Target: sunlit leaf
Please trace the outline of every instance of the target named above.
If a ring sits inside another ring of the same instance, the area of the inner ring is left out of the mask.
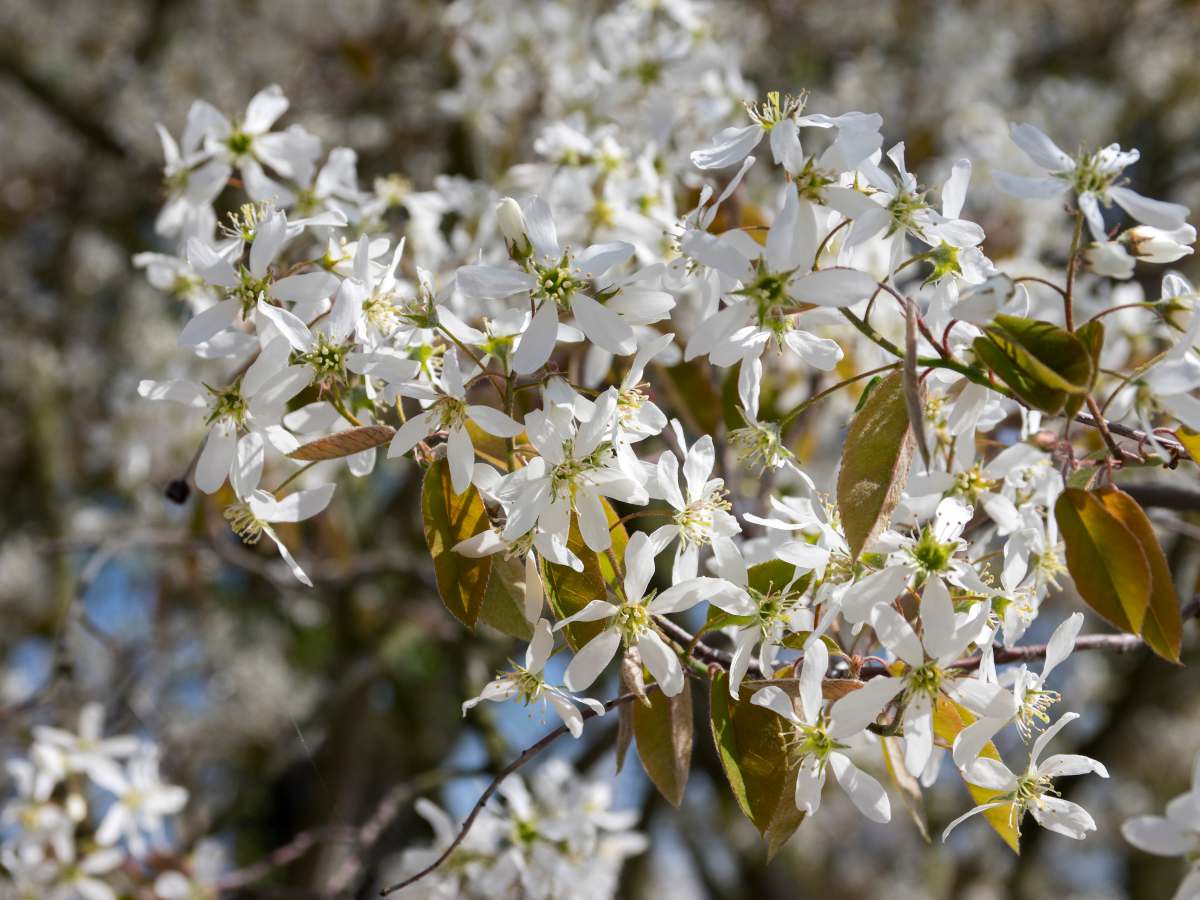
[[[454,493],[446,460],[438,460],[427,470],[422,487],[422,509],[424,534],[433,560],[439,593],[447,609],[467,627],[474,628],[484,601],[492,561],[490,557],[475,559],[455,553],[451,548],[460,542],[490,528],[490,522],[477,489],[473,485],[460,495]]]
[[[1110,513],[1116,517],[1133,535],[1139,544],[1149,566],[1151,578],[1149,605],[1140,632],[1143,638],[1155,653],[1172,662],[1178,662],[1182,635],[1182,621],[1180,603],[1167,560],[1150,521],[1138,503],[1129,494],[1109,486],[1094,493]]]
[[[525,619],[524,607],[525,569],[520,560],[497,555],[493,556],[487,587],[479,616],[480,621],[508,635],[527,641],[533,636],[533,626]]]
[[[978,357],[1016,394],[1029,405],[1049,413],[1061,411],[1071,395],[1085,395],[1091,386],[1095,370],[1088,347],[1097,337],[1092,331],[1087,334],[1089,345],[1073,334],[1051,323],[1021,317],[998,315],[992,323],[984,327],[984,336],[976,339],[973,346]]]
[[[851,421],[843,451],[837,483],[837,505],[851,553],[855,558],[872,537],[886,526],[903,490],[910,466],[914,443],[904,398],[903,374],[895,372],[880,380]]]
[[[1150,566],[1140,541],[1123,521],[1108,510],[1096,493],[1075,488],[1066,488],[1055,504],[1055,516],[1066,545],[1067,565],[1079,593],[1092,609],[1121,630],[1139,635],[1149,605],[1153,583]]]
[[[948,746],[952,746],[957,734],[973,722],[976,718],[967,710],[939,693],[934,709],[933,724],[935,735]],[[983,813],[990,825],[1014,852],[1019,854],[1019,836],[1016,825],[1011,819],[1009,805],[1002,805]],[[963,781],[975,804],[982,805],[997,799],[1002,793],[985,789]],[[1000,756],[993,743],[989,741],[982,749],[980,756],[999,760]]]
[[[729,784],[740,808],[767,840],[769,856],[782,846],[805,817],[794,805],[795,768],[790,765],[785,743],[784,722],[777,714],[744,700],[735,700],[729,696],[728,675],[720,673],[712,680],[710,695],[710,717],[714,741]]]

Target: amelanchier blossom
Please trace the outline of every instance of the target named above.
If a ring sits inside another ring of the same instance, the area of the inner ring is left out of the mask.
[[[684,673],[677,654],[667,645],[654,623],[654,616],[681,612],[707,599],[713,606],[736,615],[751,612],[751,603],[744,590],[720,579],[700,577],[679,581],[660,593],[647,592],[654,570],[654,551],[650,538],[640,531],[630,538],[625,554],[625,576],[616,603],[603,599],[594,599],[578,612],[561,619],[555,627],[560,630],[571,623],[602,622],[602,630],[582,647],[569,664],[565,676],[565,683],[570,690],[583,690],[590,686],[607,666],[620,646],[636,647],[643,662],[667,696],[674,696],[684,689]]]
[[[534,632],[523,658],[462,704],[464,714],[484,700],[548,704],[577,738],[604,703],[585,697],[620,651],[650,689],[675,699],[720,668],[729,680],[728,704],[770,708],[780,776],[795,774],[797,808],[815,814],[828,769],[869,821],[890,821],[888,790],[853,761],[879,754],[871,731],[902,741],[904,769],[926,786],[938,775],[938,754],[952,746],[957,775],[1000,796],[973,811],[1007,807],[1014,829],[1027,811],[1049,829],[1080,838],[1096,823],[1052,792],[1053,777],[1106,771],[1085,757],[1040,755],[1071,712],[1035,737],[1060,697],[1047,686],[1086,624],[1078,612],[1054,629],[1039,672],[996,664],[1041,615],[1067,563],[1054,507],[1063,493],[1103,484],[1144,448],[1174,465],[1183,458],[1174,427],[1199,428],[1196,292],[1171,273],[1158,300],[1118,310],[1159,324],[1090,350],[1099,328],[1071,324],[1087,302],[1113,327],[1102,278],[1184,258],[1195,236],[1183,207],[1136,195],[1121,179],[1138,155],[1112,147],[1070,158],[1032,126],[1013,126],[1013,139],[1046,173],[1038,178],[998,175],[999,185],[1030,198],[1072,193],[1096,243],[1053,299],[1066,304],[1065,330],[1013,262],[988,257],[983,229],[964,216],[972,163],[956,159],[932,197],[896,143],[885,155],[877,114],[805,115],[803,97],[768,93],[747,124],[729,97],[749,90],[731,71],[699,79],[690,55],[706,30],[691,4],[620,4],[582,62],[605,75],[604,90],[553,95],[566,114],[529,132],[534,155],[509,171],[502,192],[464,178],[441,178],[419,191],[393,177],[360,189],[352,150],[323,148],[301,125],[274,131],[288,104],[276,87],[257,94],[239,122],[198,103],[179,142],[162,137],[170,186],[159,229],[174,246],[144,261],[151,279],[187,299],[176,378],[139,383],[142,397],[173,400],[199,412],[194,482],[247,542],[268,534],[300,583],[311,584],[273,527],[308,520],[330,505],[343,469],[364,476],[387,441],[390,473],[434,469],[453,487],[445,510],[423,509],[433,551],[477,560]],[[546,765],[529,790],[511,779],[428,886],[432,896],[611,896],[620,860],[643,845],[601,787]],[[133,745],[104,743],[92,721],[79,739],[46,735],[15,773],[19,794],[6,821],[26,821],[15,854],[34,870],[45,858],[91,860],[76,845],[73,811],[56,788],[79,772],[113,796],[94,828],[102,846],[139,853],[158,841],[186,796],[158,778],[156,756]],[[496,107],[490,62],[529,53],[527,41],[456,45],[455,56],[487,103],[469,104],[475,126],[494,137],[525,96],[520,85]],[[1095,402],[1115,391],[1109,415],[1144,435],[1103,462],[1063,418],[1084,390]],[[986,348],[999,323],[1023,335],[1048,332],[1088,383],[1071,382],[1029,344],[989,363]],[[423,801],[437,838],[434,850],[408,851],[397,868],[411,875],[454,841],[457,824]],[[1030,765],[1019,776],[993,757],[1006,728],[1033,743]],[[672,37],[670,58],[631,58],[647,16]],[[1109,237],[1101,208],[1113,202],[1143,224]],[[1158,822],[1132,830],[1165,848],[1184,839]],[[840,477],[813,459],[813,445],[840,447]],[[886,462],[858,475],[852,503],[839,484],[867,458]],[[546,682],[546,664],[557,651],[567,661],[562,687]],[[755,168],[751,154],[766,137],[776,166]],[[104,882],[108,856],[76,867]],[[183,873],[164,882],[162,897],[190,888]],[[940,721],[975,718],[950,738]],[[475,23],[457,8],[456,26],[474,35]],[[876,409],[879,389],[894,391],[890,409]],[[403,206],[403,235],[384,214]],[[836,703],[824,700],[829,678],[841,682]],[[237,209],[219,230],[214,207]],[[1060,249],[1086,250],[1068,231]],[[1032,280],[1058,285],[1039,267]]]
[[[828,651],[821,639],[815,639],[806,648],[800,676],[798,702],[789,697],[780,687],[763,687],[752,696],[751,702],[775,711],[795,728],[789,751],[797,767],[795,793],[795,805],[809,816],[814,815],[819,808],[827,769],[832,770],[835,778],[857,809],[872,822],[885,823],[891,819],[890,802],[884,789],[876,779],[856,767],[844,750],[849,749],[844,742],[862,733],[865,724],[855,712],[844,718],[838,711],[847,709],[845,697],[825,713],[822,686],[828,663]]]
[[[970,783],[987,790],[1003,793],[1001,797],[975,807],[949,824],[943,834],[943,840],[967,818],[994,808],[1007,808],[1012,826],[1019,828],[1025,813],[1031,813],[1038,824],[1050,831],[1078,840],[1097,827],[1089,813],[1076,803],[1061,799],[1052,786],[1055,778],[1095,773],[1106,779],[1109,773],[1100,762],[1085,756],[1074,754],[1054,754],[1042,762],[1040,758],[1047,744],[1063,727],[1078,718],[1077,713],[1065,713],[1034,741],[1026,770],[1018,776],[999,760],[981,756],[964,770],[964,777]]]
[[[1012,124],[1010,131],[1013,141],[1045,173],[1037,176],[1022,176],[999,171],[993,174],[999,186],[1015,196],[1027,199],[1053,199],[1071,190],[1095,241],[1106,242],[1108,230],[1102,209],[1114,203],[1140,223],[1174,233],[1185,227],[1188,209],[1181,205],[1148,198],[1125,186],[1121,178],[1125,169],[1138,161],[1141,154],[1136,150],[1122,151],[1119,145],[1114,143],[1094,152],[1081,151],[1075,158],[1059,148],[1043,131],[1028,123]]]
[[[527,649],[524,664],[488,683],[478,697],[463,702],[463,715],[483,700],[501,702],[516,697],[526,706],[539,702],[550,704],[575,738],[582,734],[583,718],[575,702],[581,703],[598,715],[604,715],[604,704],[589,698],[575,698],[562,689],[546,684],[543,670],[554,649],[554,636],[549,620],[538,619],[533,637]]]
[[[1163,816],[1143,815],[1126,820],[1121,826],[1121,833],[1128,842],[1144,852],[1159,856],[1181,856],[1191,861],[1191,868],[1174,895],[1174,900],[1193,900],[1200,895],[1200,867],[1195,860],[1195,854],[1200,848],[1200,755],[1193,764],[1190,790],[1173,798],[1167,805]]]

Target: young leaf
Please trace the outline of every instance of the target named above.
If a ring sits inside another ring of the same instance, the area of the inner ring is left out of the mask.
[[[794,805],[795,768],[791,766],[786,749],[783,720],[770,710],[730,698],[727,674],[720,673],[711,681],[710,702],[710,717],[714,741],[726,776],[738,805],[768,842],[769,855],[779,850],[805,817]]]
[[[662,795],[676,808],[680,807],[689,773],[693,743],[693,709],[691,687],[685,684],[684,690],[674,697],[667,697],[659,690],[648,695],[649,707],[637,702],[628,704],[632,709],[633,728],[638,754],[647,775]]]
[[[390,441],[396,431],[392,427],[384,425],[368,425],[349,429],[310,441],[288,454],[289,458],[307,461],[320,461],[346,457],[362,451],[374,448]]]
[[[984,328],[985,333],[996,343],[1015,364],[1040,383],[1050,388],[1072,394],[1085,394],[1092,384],[1094,369],[1088,347],[1075,335],[1049,322],[1001,314],[996,316],[992,324]]]
[[[957,734],[973,722],[976,718],[967,710],[939,693],[934,709],[933,724],[935,735],[948,745],[952,745]],[[984,815],[991,826],[1014,852],[1019,854],[1019,835],[1015,823],[1011,821],[1009,806],[1004,805],[985,811]],[[991,791],[964,781],[972,798],[977,805],[982,805],[1000,797],[1002,792]],[[983,757],[1000,760],[1000,756],[993,743],[989,741],[979,754]]]
[[[886,525],[904,487],[911,460],[914,442],[905,403],[902,372],[894,372],[881,380],[872,390],[862,407],[852,419],[844,447],[837,483],[837,505],[853,557],[857,557],[866,543]]]
[[[1148,609],[1142,625],[1141,635],[1155,653],[1172,662],[1178,663],[1182,634],[1182,622],[1180,604],[1168,563],[1149,519],[1133,497],[1113,487],[1108,487],[1095,492],[1095,496],[1104,504],[1105,508],[1128,528],[1138,542],[1149,565],[1151,580],[1151,589]]]
[[[533,625],[526,620],[524,612],[524,588],[525,572],[523,564],[516,558],[510,559],[498,554],[493,557],[486,590],[479,616],[480,621],[510,636],[527,641],[533,636]]]
[[[1066,488],[1055,504],[1055,516],[1066,545],[1067,566],[1080,594],[1092,609],[1121,630],[1135,634],[1141,633],[1153,586],[1151,569],[1141,543],[1127,525],[1111,512],[1095,493],[1075,488]]]
[[[456,495],[452,486],[447,462],[443,459],[435,462],[426,473],[422,488],[422,508],[424,533],[434,564],[436,580],[441,598],[448,610],[468,628],[474,628],[483,604],[492,562],[491,557],[473,559],[454,552],[451,548],[461,541],[480,533],[491,526],[477,489],[473,485],[461,495]]]
[[[1019,397],[1031,406],[1048,413],[1059,413],[1074,395],[1084,396],[1091,387],[1095,372],[1089,348],[1079,337],[1051,323],[1007,315],[998,315],[990,325],[984,327],[985,336],[976,339],[973,346],[977,356]],[[1097,338],[1093,330],[1086,333],[1089,343]]]

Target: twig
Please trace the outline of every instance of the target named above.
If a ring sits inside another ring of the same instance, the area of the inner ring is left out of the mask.
[[[315,846],[325,841],[338,840],[352,841],[357,837],[357,831],[349,826],[323,826],[302,832],[290,841],[276,849],[264,859],[242,869],[229,873],[218,881],[217,888],[222,891],[237,889],[265,877],[273,871],[298,859]]]
[[[493,778],[464,820],[457,835],[439,856],[425,868],[406,879],[381,890],[380,896],[387,896],[424,878],[443,864],[466,837],[475,820],[506,778],[518,770],[569,731],[564,723],[527,748]],[[631,692],[608,701],[604,705],[605,712],[635,699],[637,695]],[[582,709],[582,719],[587,720],[598,715],[593,709]]]

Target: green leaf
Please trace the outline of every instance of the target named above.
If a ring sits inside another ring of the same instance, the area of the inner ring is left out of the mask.
[[[973,345],[977,355],[1010,389],[1030,405],[1049,413],[1058,413],[1072,395],[1086,395],[1096,374],[1089,347],[1097,338],[1096,332],[1090,329],[1086,334],[1088,345],[1075,335],[1048,322],[999,314],[990,325],[984,327],[985,336],[976,339]],[[1103,333],[1101,328],[1098,337],[1102,343]]]
[[[577,518],[573,514],[567,547],[578,556],[585,566],[582,572],[576,572],[568,566],[543,561],[547,599],[556,617],[560,619],[576,613],[593,600],[606,598],[609,585],[615,584],[618,577],[607,554],[598,554],[587,547],[578,529]],[[563,629],[567,642],[573,650],[578,650],[603,629],[603,621],[571,623]],[[623,559],[628,536],[623,524],[611,528],[614,555],[619,560]],[[601,499],[610,527],[619,520],[607,500]]]
[[[952,745],[959,732],[976,720],[967,709],[949,700],[945,695],[939,694],[934,708],[933,723],[935,735],[948,745]],[[1019,824],[1011,820],[1009,805],[1002,805],[982,813],[991,826],[1012,850],[1019,855]],[[995,800],[1003,795],[1003,791],[992,791],[963,781],[976,805],[982,805]],[[981,751],[980,756],[997,760],[1002,759],[990,740]]]
[[[533,626],[525,619],[524,608],[525,568],[520,560],[497,554],[492,557],[491,569],[479,617],[480,621],[510,636],[527,641],[533,637]]]
[[[1149,519],[1133,497],[1113,487],[1107,487],[1094,493],[1110,513],[1118,519],[1133,535],[1138,542],[1149,566],[1151,578],[1149,606],[1141,630],[1142,637],[1155,653],[1172,662],[1178,663],[1182,636],[1182,621],[1180,603],[1167,560]]]
[[[632,707],[633,730],[639,757],[648,777],[667,801],[678,809],[682,801],[689,773],[693,744],[693,704],[690,684],[685,684],[684,689],[675,697],[667,697],[660,691],[654,691],[648,695],[650,702],[649,707],[637,702],[626,705]]]
[[[469,628],[474,628],[483,604],[492,563],[491,557],[473,559],[454,552],[451,548],[461,541],[488,529],[490,524],[485,508],[475,487],[471,486],[462,495],[456,495],[452,486],[447,462],[443,459],[435,462],[426,473],[422,487],[423,527],[427,544],[433,560],[437,585],[443,603],[456,618]]]
[[[1090,388],[1095,373],[1089,348],[1076,335],[1048,322],[1000,314],[984,330],[1021,368],[1046,386],[1072,394],[1085,394]]]
[[[1007,357],[1002,349],[986,336],[975,338],[973,349],[977,358],[981,361],[1021,400],[1031,407],[1052,414],[1056,413],[1062,409],[1067,399],[1065,392],[1049,388],[1039,383],[1018,367]]]
[[[748,567],[748,586],[751,590],[764,594],[781,591],[790,584],[795,577],[795,566],[782,560],[774,559]],[[799,578],[792,588],[793,592],[803,592],[811,578],[811,572]]]
[[[1067,566],[1080,594],[1092,609],[1121,630],[1135,634],[1141,633],[1153,586],[1151,568],[1140,541],[1121,519],[1108,510],[1096,493],[1074,488],[1066,488],[1055,504],[1055,516],[1066,545]]]
[[[852,419],[844,447],[837,482],[837,505],[852,556],[856,558],[871,538],[886,526],[903,490],[911,460],[914,443],[905,404],[902,372],[895,372],[880,380]]]
[[[1088,386],[1088,392],[1092,390],[1100,370],[1100,359],[1103,348],[1105,335],[1104,324],[1101,319],[1091,319],[1076,329],[1075,334],[1087,351],[1092,364],[1092,374]],[[1086,395],[1078,394],[1069,397],[1065,405],[1064,414],[1069,418],[1073,418],[1082,407],[1086,399]]]
[[[783,719],[769,710],[729,697],[728,676],[719,672],[712,680],[710,695],[710,717],[714,741],[726,776],[738,805],[768,842],[768,856],[773,855],[787,840],[803,820],[804,814],[796,808],[794,796],[796,771],[788,757]]]

